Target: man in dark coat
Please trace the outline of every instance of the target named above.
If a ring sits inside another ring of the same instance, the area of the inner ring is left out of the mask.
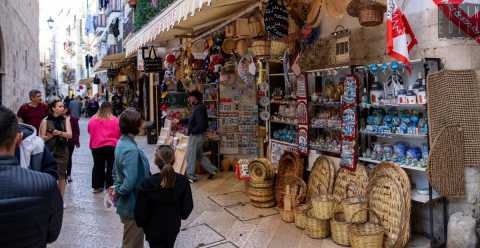
[[[0,107],[0,149],[0,247],[46,247],[46,244],[55,241],[59,235],[62,223],[63,211],[63,202],[60,195],[55,178],[48,174],[20,167],[19,161],[15,157],[15,153],[16,145],[21,142],[22,135],[18,130],[18,123],[15,113],[1,105]]]

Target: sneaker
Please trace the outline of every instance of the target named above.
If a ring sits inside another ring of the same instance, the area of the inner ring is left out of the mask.
[[[97,194],[102,192],[104,190],[100,188],[95,188],[97,189],[93,189],[93,193]]]
[[[199,179],[195,176],[192,176],[188,175],[185,177],[187,177],[190,183],[194,183]]]
[[[214,172],[209,174],[208,178],[209,180],[213,180],[214,178],[217,174],[217,173],[215,170]]]

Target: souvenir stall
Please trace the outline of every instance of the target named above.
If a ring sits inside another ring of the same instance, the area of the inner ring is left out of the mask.
[[[366,27],[378,26],[384,22],[385,5],[379,2],[346,1],[345,7],[334,1],[313,1],[309,4],[293,1],[287,5],[281,1],[268,1],[265,7],[264,20],[266,35],[252,40],[251,51],[258,64],[265,67],[265,75],[259,74],[258,95],[260,125],[266,125],[268,140],[268,150],[265,157],[254,160],[248,166],[248,194],[253,205],[260,208],[278,206],[282,220],[293,223],[312,238],[332,238],[335,243],[346,246],[359,247],[405,247],[413,237],[413,233],[423,235],[429,239],[433,248],[446,241],[446,200],[435,191],[430,184],[427,169],[429,154],[429,121],[427,113],[427,75],[441,69],[441,59],[427,58],[407,61],[398,56],[370,64],[368,60],[352,59],[352,32],[347,28],[339,25],[328,37],[319,38],[320,10],[326,8],[329,13],[342,10],[358,20],[360,25]],[[434,218],[434,211],[441,211],[442,218]],[[433,226],[443,226],[443,232],[438,232]],[[420,221],[413,219],[421,219],[424,224],[415,226]]]

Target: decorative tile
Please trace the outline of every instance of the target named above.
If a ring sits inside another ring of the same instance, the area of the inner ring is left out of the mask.
[[[185,228],[182,228],[177,238],[177,241],[175,247],[178,248],[194,248],[205,247],[212,244],[225,240],[225,238],[219,233],[208,225],[206,224],[199,225]]]
[[[248,203],[243,205],[243,203],[237,205],[226,207],[225,210],[234,216],[239,220],[243,221],[247,221],[260,218],[274,215],[278,214],[278,210],[275,208],[257,208]]]
[[[242,203],[248,203],[249,199],[246,193],[241,191],[234,191],[236,192],[231,192],[209,196],[209,198],[217,204],[223,207],[226,207],[239,204]]]

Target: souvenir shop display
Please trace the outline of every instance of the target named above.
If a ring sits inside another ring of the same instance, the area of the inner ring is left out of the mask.
[[[357,104],[358,100],[359,84],[358,79],[354,76],[347,76],[344,82],[344,92],[342,98],[342,129],[341,160],[340,165],[351,169],[355,169],[358,157],[357,151],[358,121],[358,117]]]

